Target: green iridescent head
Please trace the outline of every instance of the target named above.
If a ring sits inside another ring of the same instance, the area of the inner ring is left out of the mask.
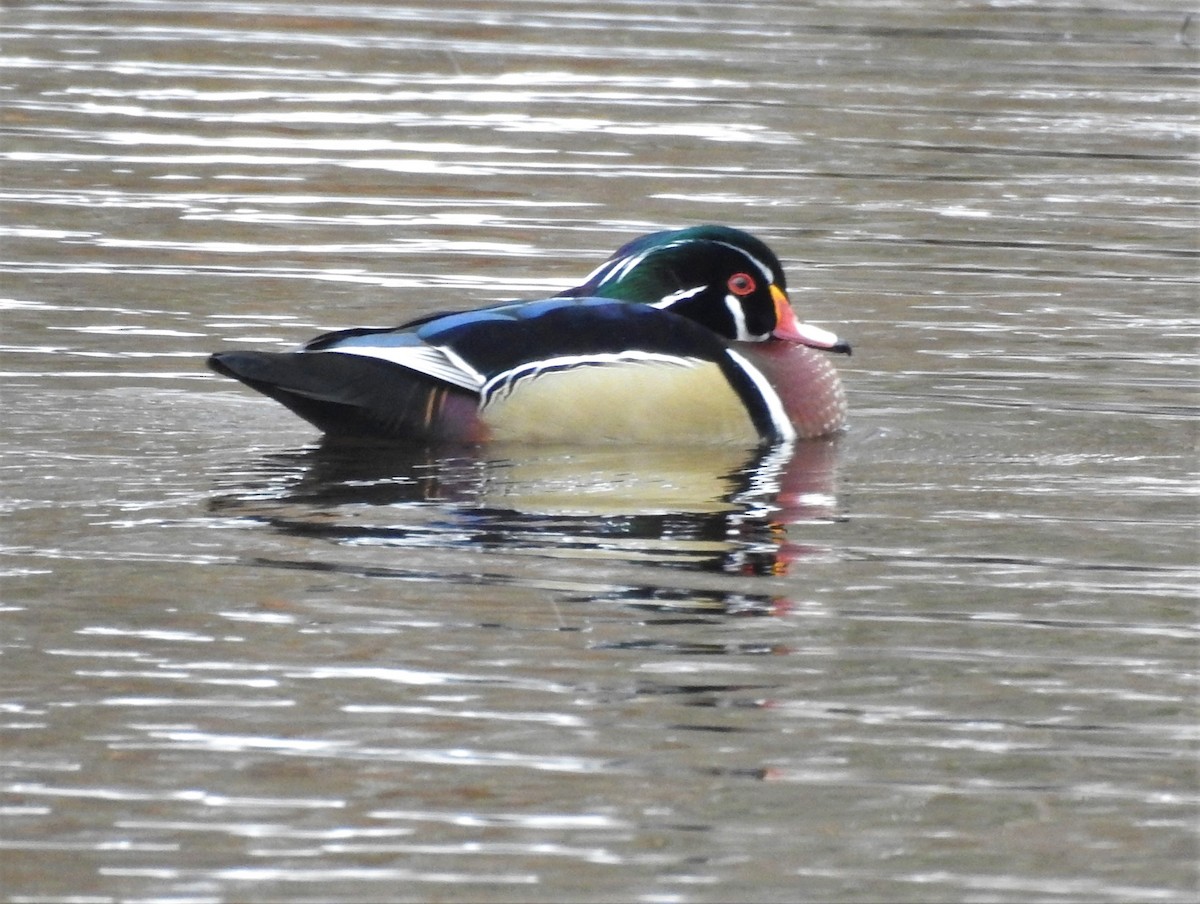
[[[575,297],[601,297],[652,305],[698,322],[727,339],[742,341],[762,341],[775,337],[830,350],[848,352],[849,346],[827,331],[797,323],[786,292],[786,278],[778,258],[765,243],[743,231],[728,226],[706,225],[648,234],[627,243],[577,287],[563,294]]]

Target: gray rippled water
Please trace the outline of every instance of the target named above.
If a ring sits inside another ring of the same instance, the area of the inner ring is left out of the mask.
[[[0,317],[3,323],[0,884],[8,901],[264,901],[1193,900],[1197,891],[1196,646],[1196,18],[1171,5],[714,2],[188,3],[9,3],[0,19]],[[768,450],[525,448],[339,451],[279,407],[203,370],[215,348],[283,348],[331,327],[395,323],[429,312],[554,293],[641,231],[700,222],[725,222],[759,233],[781,254],[800,313],[854,340],[855,357],[838,363],[851,401],[851,428],[836,440]]]

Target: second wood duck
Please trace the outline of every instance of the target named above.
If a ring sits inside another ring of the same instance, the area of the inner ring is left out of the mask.
[[[715,443],[775,442],[829,435],[844,426],[846,401],[835,369],[818,350],[849,353],[851,347],[831,332],[797,321],[786,293],[786,279],[776,255],[759,239],[728,226],[703,226],[646,235],[627,243],[576,287],[547,300],[507,303],[465,312],[427,316],[393,328],[355,328],[323,334],[291,352],[228,351],[211,355],[208,366],[276,400],[330,436],[424,443],[536,442]]]

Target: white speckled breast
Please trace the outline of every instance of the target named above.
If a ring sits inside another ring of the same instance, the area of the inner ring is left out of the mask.
[[[737,343],[737,350],[764,374],[778,393],[799,438],[815,438],[836,433],[845,426],[847,413],[846,398],[838,373],[828,354],[805,346],[781,341],[768,341],[760,343]]]

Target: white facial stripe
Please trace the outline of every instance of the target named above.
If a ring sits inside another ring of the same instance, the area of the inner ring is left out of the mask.
[[[724,242],[717,242],[717,243],[739,252],[753,263],[759,270],[768,283],[774,282],[774,275],[770,268],[740,247]]]
[[[749,334],[745,317],[745,313],[740,300],[732,295],[726,295],[725,300],[725,304],[733,319],[735,327],[735,333],[734,337],[738,340],[747,341],[754,338]]]
[[[607,274],[599,285],[603,285],[613,280],[622,280],[652,252],[648,251],[619,261],[614,265],[614,269]]]
[[[499,374],[488,380],[481,390],[482,406],[507,397],[516,389],[520,382],[557,370],[567,370],[580,367],[628,364],[654,364],[684,367],[692,367],[705,362],[697,358],[639,351],[622,352],[581,355],[561,356],[527,363]]]
[[[643,252],[623,258],[604,262],[585,278],[584,285],[603,275],[598,284],[602,286],[614,280],[623,279],[649,255],[668,249],[689,244],[694,240],[676,240],[660,246],[650,248]],[[756,267],[768,283],[774,282],[775,276],[770,267],[744,249],[734,244],[712,240],[716,244],[729,248],[742,254]]]
[[[622,278],[626,270],[631,266],[636,266],[644,255],[635,256],[606,261],[589,274],[584,281],[585,285],[600,277],[596,287],[602,286],[616,279]]]
[[[732,349],[727,349],[726,353],[754,384],[763,401],[779,439],[786,442],[794,441],[797,437],[795,428],[788,417],[782,400],[763,374],[746,359]]]
[[[588,274],[581,285],[584,285],[589,283],[596,279],[609,268],[613,266],[615,262],[609,261],[605,261]]]
[[[611,281],[625,278],[631,271],[642,263],[646,257],[664,250],[687,244],[688,242],[677,240],[664,245],[651,247],[640,253],[615,260],[606,261],[597,268],[584,280],[584,284],[590,282],[602,273],[605,274],[598,284],[599,287]],[[610,268],[607,273],[605,273],[606,268]]]
[[[704,291],[708,286],[701,285],[693,288],[679,290],[663,297],[660,301],[652,303],[648,306],[660,309],[666,308],[675,303],[684,300]]]

